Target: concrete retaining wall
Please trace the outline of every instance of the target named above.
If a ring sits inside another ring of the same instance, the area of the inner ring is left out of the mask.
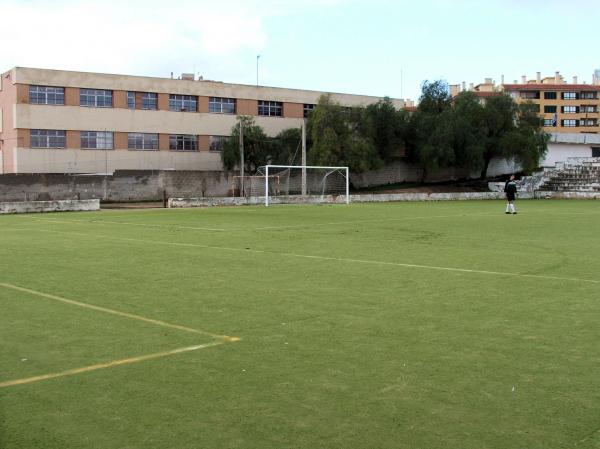
[[[231,174],[226,172],[176,171],[165,171],[118,171],[111,175],[27,174],[18,174],[0,175],[0,201],[43,201],[99,198],[108,201],[135,201],[162,200],[164,190],[168,196],[183,197],[226,196],[231,186]]]
[[[4,202],[0,203],[0,214],[25,213],[55,212],[72,211],[94,211],[100,209],[100,199],[89,199],[87,200],[73,200],[51,201],[36,201],[14,202]]]

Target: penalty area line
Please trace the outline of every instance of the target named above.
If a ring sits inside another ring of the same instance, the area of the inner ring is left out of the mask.
[[[80,374],[103,369],[112,368],[170,356],[178,354],[190,352],[215,346],[227,343],[222,340],[198,345],[183,347],[167,351],[112,361],[64,371],[25,378],[2,382],[0,382],[0,388],[4,388],[9,387],[37,382],[45,380]]]
[[[224,335],[220,335],[167,322],[146,317],[90,304],[77,301],[54,295],[6,283],[0,283],[0,287],[30,294],[39,297],[53,300],[67,304],[101,312],[136,320],[155,325],[178,330],[197,334],[206,335],[224,342],[229,342],[240,341],[239,337],[235,337]]]

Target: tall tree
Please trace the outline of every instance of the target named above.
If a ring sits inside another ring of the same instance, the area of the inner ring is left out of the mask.
[[[317,107],[311,113],[308,120],[308,128],[312,143],[308,156],[310,163],[316,165],[324,165],[347,166],[354,172],[361,172],[382,166],[382,162],[371,139],[361,131],[362,127],[361,123],[364,116],[364,110],[360,108],[345,108],[333,101],[329,95],[322,95],[319,100]]]
[[[239,146],[240,128],[240,122],[243,128],[244,156],[244,168],[247,173],[254,173],[258,167],[270,163],[272,156],[272,145],[261,127],[256,125],[252,117],[244,116],[238,116],[238,123],[231,128],[231,133],[225,144],[221,155],[223,164],[227,170],[231,170],[240,163],[240,150]]]
[[[422,92],[417,109],[411,118],[410,122],[414,132],[408,141],[411,149],[410,156],[412,160],[423,169],[422,181],[430,172],[439,168],[453,165],[456,161],[453,144],[454,136],[454,121],[451,98],[447,84],[440,80],[432,82],[425,81],[422,85]]]
[[[404,154],[406,137],[408,128],[408,114],[403,110],[397,110],[389,97],[386,97],[376,103],[368,105],[365,109],[361,129],[361,133],[372,140],[381,160],[385,163],[389,163],[395,160]]]

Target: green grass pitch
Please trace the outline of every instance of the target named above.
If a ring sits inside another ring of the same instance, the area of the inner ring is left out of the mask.
[[[600,448],[600,201],[518,201],[519,215],[506,215],[501,201],[256,207],[94,212],[0,216],[0,448],[135,448],[352,449],[509,449]]]

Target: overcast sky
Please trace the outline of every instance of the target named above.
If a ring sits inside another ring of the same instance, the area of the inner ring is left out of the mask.
[[[480,82],[487,76],[499,81],[503,73],[507,83],[540,70],[548,77],[558,70],[570,79],[574,75],[589,83],[593,70],[600,68],[600,8],[598,0],[455,0],[411,0],[264,0],[82,1],[0,0],[0,71],[19,66],[169,77],[170,73],[193,72],[209,79],[248,84],[256,84],[256,55],[260,54],[258,83],[266,85],[417,99],[423,80],[446,79],[449,83]]]

